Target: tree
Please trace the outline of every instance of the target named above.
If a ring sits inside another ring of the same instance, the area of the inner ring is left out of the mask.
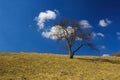
[[[84,21],[81,23],[77,21],[71,21],[66,19],[62,19],[59,23],[55,24],[55,26],[53,26],[50,30],[50,31],[43,32],[42,34],[48,38],[48,37],[52,39],[54,39],[58,41],[63,41],[63,39],[66,43],[66,47],[69,55],[71,59],[73,58],[74,54],[84,46],[91,47],[89,48],[96,49],[95,45],[91,42],[92,36],[93,38],[93,33],[90,27],[90,26],[87,21]]]

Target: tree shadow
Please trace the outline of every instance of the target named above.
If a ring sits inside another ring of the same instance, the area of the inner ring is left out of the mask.
[[[120,60],[113,60],[102,58],[91,58],[93,59],[89,58],[77,58],[75,59],[84,60],[90,62],[96,62],[94,63],[99,62],[106,62],[114,64],[120,64]]]

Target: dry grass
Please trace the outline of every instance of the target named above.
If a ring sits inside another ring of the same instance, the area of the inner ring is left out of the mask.
[[[76,57],[73,59],[69,59],[68,56],[59,55],[51,54],[44,54],[28,53],[30,54],[24,53],[18,53],[20,54],[14,53],[0,53],[0,80],[120,80],[120,58],[118,57],[98,57],[88,56]]]

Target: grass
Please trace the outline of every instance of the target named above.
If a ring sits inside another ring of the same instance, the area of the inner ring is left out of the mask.
[[[105,57],[87,56],[83,56],[79,57],[77,56],[73,59],[69,59],[69,57],[68,56],[52,54],[46,54],[28,53],[30,54],[24,53],[0,53],[0,80],[120,80],[120,58],[118,57]]]

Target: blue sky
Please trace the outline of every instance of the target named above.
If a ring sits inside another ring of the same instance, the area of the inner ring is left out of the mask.
[[[101,53],[96,52],[88,48],[84,47],[76,54],[87,55],[94,55],[111,54],[120,51],[120,1],[118,0],[70,0],[0,0],[0,52],[36,52],[63,53],[67,53],[62,49],[60,48],[61,44],[58,44],[53,40],[45,38],[41,35],[42,31],[43,30],[38,30],[37,21],[36,23],[35,17],[39,17],[38,16],[41,12],[45,12],[48,10],[54,11],[57,10],[58,12],[55,20],[52,20],[45,22],[45,27],[46,29],[52,26],[54,22],[56,22],[59,18],[64,17],[71,19],[82,20],[87,20],[92,27],[95,32],[104,34],[104,37],[100,37],[100,36],[95,39],[95,43],[101,48]],[[106,22],[108,25],[104,27],[99,25],[100,20],[108,20],[111,22],[109,23]]]

